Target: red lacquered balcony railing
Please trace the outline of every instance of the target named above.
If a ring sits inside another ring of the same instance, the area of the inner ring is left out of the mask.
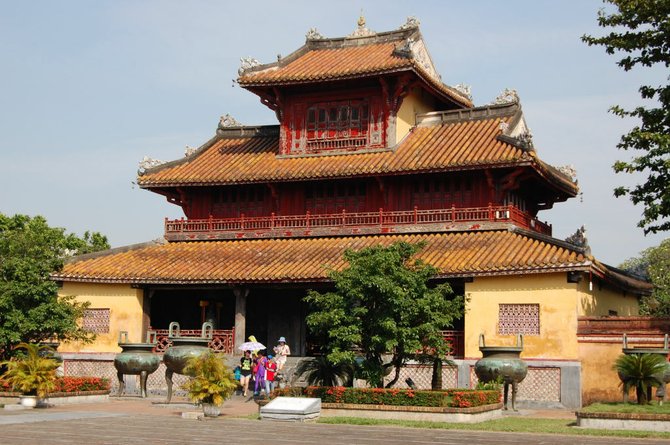
[[[421,231],[431,225],[430,230],[446,230],[453,229],[452,225],[461,225],[472,222],[470,229],[478,228],[485,223],[509,223],[551,236],[551,226],[535,218],[513,206],[509,205],[472,208],[458,208],[454,207],[441,209],[398,211],[386,211],[349,213],[345,211],[333,214],[312,214],[280,216],[274,214],[258,217],[221,218],[165,220],[165,234],[169,240],[190,239],[206,239],[281,236],[316,236],[324,234],[374,233],[403,232]]]
[[[441,332],[445,340],[449,344],[451,351],[451,356],[455,358],[464,358],[464,331],[446,330]]]
[[[227,330],[213,330],[213,335],[211,340],[208,345],[211,350],[230,354],[234,353],[234,328]],[[151,329],[148,331],[149,337],[149,342],[155,343],[154,352],[162,353],[173,344],[169,337],[169,329]],[[181,329],[179,333],[180,336],[187,337],[202,337],[202,330],[198,329],[190,330]]]

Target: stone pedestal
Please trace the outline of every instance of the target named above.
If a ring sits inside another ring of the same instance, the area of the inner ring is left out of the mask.
[[[278,397],[260,408],[260,416],[261,420],[287,421],[300,422],[315,421],[320,416],[321,408],[321,399],[317,398],[285,397]]]

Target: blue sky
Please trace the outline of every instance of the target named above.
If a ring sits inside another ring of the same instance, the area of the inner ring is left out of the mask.
[[[614,174],[611,167],[615,160],[630,156],[615,149],[620,135],[635,124],[607,113],[611,105],[635,106],[641,103],[636,89],[643,83],[663,83],[668,74],[660,69],[623,72],[601,48],[588,47],[579,40],[582,33],[603,34],[595,22],[600,0],[423,1],[419,2],[359,1],[146,1],[30,1],[0,0],[0,212],[46,216],[50,224],[81,235],[87,229],[105,233],[114,247],[162,237],[164,217],[182,217],[180,210],[158,195],[134,187],[138,162],[145,155],[166,161],[182,157],[186,146],[198,147],[213,135],[220,116],[229,113],[245,124],[276,124],[274,114],[262,105],[256,96],[232,84],[242,57],[251,56],[268,63],[301,47],[311,26],[330,38],[350,34],[363,8],[368,27],[379,32],[396,29],[412,14],[421,21],[421,30],[432,57],[446,84],[471,84],[475,105],[488,103],[507,87],[517,90],[540,157],[553,165],[575,165],[583,196],[540,213],[540,218],[553,224],[555,237],[563,239],[585,224],[592,251],[598,259],[614,265],[665,238],[666,234],[645,237],[636,224],[642,212],[625,198],[613,198],[613,187],[642,179]]]

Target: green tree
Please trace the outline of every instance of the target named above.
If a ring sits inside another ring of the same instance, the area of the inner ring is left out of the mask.
[[[412,258],[425,245],[400,242],[387,247],[375,246],[356,251],[348,250],[343,255],[349,266],[340,271],[331,271],[330,276],[335,284],[335,291],[323,293],[310,291],[306,298],[312,310],[306,318],[307,326],[322,342],[322,346],[328,360],[334,364],[354,364],[358,350],[363,354],[364,360],[358,367],[359,374],[372,386],[382,388],[384,376],[393,371],[395,375],[387,386],[392,386],[398,379],[401,366],[420,351],[428,350],[437,357],[443,357],[448,347],[439,331],[451,327],[454,320],[462,316],[464,307],[463,298],[454,296],[450,286],[446,283],[430,286],[429,281],[438,273],[434,267]]]
[[[12,354],[13,347],[21,342],[38,342],[50,339],[62,341],[71,340],[90,340],[92,336],[81,329],[77,323],[87,305],[75,301],[73,296],[57,298],[58,284],[49,279],[49,274],[61,269],[66,258],[73,255],[109,248],[106,237],[97,233],[86,233],[82,239],[70,233],[66,234],[64,229],[50,227],[42,216],[31,217],[24,215],[6,216],[0,213],[0,358],[5,358]]]
[[[638,88],[642,99],[649,101],[650,106],[639,106],[631,110],[626,110],[616,105],[609,110],[617,116],[638,118],[640,123],[622,137],[617,147],[623,150],[637,150],[640,154],[629,161],[616,161],[613,169],[618,173],[641,173],[647,175],[646,181],[631,188],[622,186],[615,189],[615,196],[629,196],[633,203],[643,205],[643,215],[638,224],[647,234],[670,230],[670,223],[667,219],[670,213],[670,84],[656,86],[644,85]],[[627,72],[635,67],[670,66],[670,0],[603,0],[617,8],[610,14],[601,8],[598,17],[598,25],[612,30],[607,35],[600,37],[585,35],[581,39],[589,45],[602,45],[608,54],[617,54],[623,57],[616,63]]]
[[[649,280],[654,286],[653,292],[651,296],[643,298],[641,306],[641,313],[644,315],[650,315],[662,317],[670,317],[670,238],[661,242],[658,246],[649,248],[641,252],[639,256],[627,260],[619,266],[622,269]]]

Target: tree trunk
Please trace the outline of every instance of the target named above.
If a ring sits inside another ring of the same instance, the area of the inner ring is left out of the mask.
[[[646,405],[647,403],[647,395],[645,389],[641,386],[643,385],[637,385],[636,388],[637,403],[640,405]]]
[[[395,372],[394,378],[388,383],[387,383],[385,387],[388,388],[392,387],[398,380],[400,375],[400,371],[402,364],[402,362],[398,364],[394,364],[394,368]]]
[[[442,390],[443,384],[442,373],[442,369],[443,365],[442,360],[438,357],[436,357],[433,362],[432,370],[432,374],[431,385],[432,390]]]

